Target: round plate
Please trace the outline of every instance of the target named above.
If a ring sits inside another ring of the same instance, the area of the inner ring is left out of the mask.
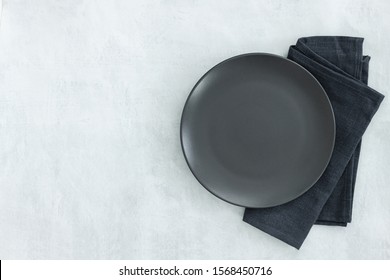
[[[292,61],[276,55],[256,53],[237,56],[220,63],[205,74],[194,87],[186,101],[181,120],[181,143],[185,158],[193,174],[204,187],[219,198],[236,205],[255,208],[276,206],[295,199],[306,191],[319,179],[329,162],[333,149],[335,137],[335,123],[333,111],[329,99],[319,82],[304,68]]]

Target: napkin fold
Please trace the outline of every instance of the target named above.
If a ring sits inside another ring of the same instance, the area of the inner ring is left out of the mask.
[[[369,57],[362,54],[363,38],[339,36],[315,36],[298,39],[297,43],[289,49],[288,58],[304,67],[315,76],[325,90],[333,107],[336,124],[336,138],[333,153],[329,163],[323,174],[313,187],[297,199],[282,205],[268,208],[246,209],[242,220],[298,249],[299,249],[307,236],[313,224],[346,226],[351,220],[354,189],[361,146],[361,138],[384,98],[382,94],[367,86]]]

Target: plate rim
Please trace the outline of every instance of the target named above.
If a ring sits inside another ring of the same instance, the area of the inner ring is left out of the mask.
[[[186,163],[195,179],[209,192],[219,199],[233,205],[241,207],[254,208],[265,208],[278,206],[289,202],[301,196],[309,190],[316,184],[323,174],[328,166],[334,151],[334,148],[336,136],[336,124],[334,112],[333,107],[329,98],[325,90],[322,85],[314,75],[301,65],[296,62],[289,59],[280,55],[264,52],[251,52],[233,56],[222,61],[218,63],[211,68],[205,73],[201,77],[195,84],[192,88],[190,92],[187,97],[182,110],[180,121],[180,141],[182,152],[184,156]],[[205,78],[212,71],[219,66],[229,61],[248,56],[265,56],[272,57],[283,60],[296,66],[308,74],[316,83],[320,88],[325,97],[326,102],[329,106],[332,118],[332,128],[333,134],[331,146],[332,146],[328,157],[326,163],[318,177],[314,181],[314,182],[293,198],[287,201],[282,203],[272,204],[265,206],[259,206],[255,207],[241,204],[230,201],[222,197],[213,191],[204,183],[198,177],[195,173],[190,163],[184,148],[183,139],[183,121],[184,115],[190,99],[195,90],[198,86]]]

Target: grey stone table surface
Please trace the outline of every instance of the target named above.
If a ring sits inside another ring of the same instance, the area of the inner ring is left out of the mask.
[[[268,52],[286,56],[289,46],[302,36],[319,35],[345,35],[365,37],[364,51],[371,56],[369,85],[386,95],[390,92],[390,2],[377,0],[281,1],[177,1],[77,0],[61,1],[39,0],[4,0],[0,34],[0,259],[319,259],[390,259],[390,105],[386,98],[364,137],[356,187],[353,221],[347,228],[314,226],[301,250],[297,250],[242,222],[243,209],[217,199],[199,185],[186,165],[180,146],[179,127],[182,108],[189,92],[195,83],[210,67],[231,56],[251,52]]]

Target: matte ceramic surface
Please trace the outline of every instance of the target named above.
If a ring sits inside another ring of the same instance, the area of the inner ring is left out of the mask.
[[[194,87],[184,107],[181,125],[181,138],[183,151],[188,164],[195,177],[209,191],[227,202],[246,207],[268,207],[286,203],[307,191],[320,177],[327,165],[333,150],[335,135],[335,124],[332,108],[325,92],[317,80],[306,69],[291,61],[279,56],[267,54],[245,54],[227,60],[219,64],[206,73]]]

